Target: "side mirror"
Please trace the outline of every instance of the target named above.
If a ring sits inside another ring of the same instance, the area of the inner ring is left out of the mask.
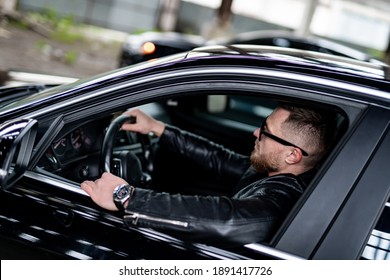
[[[27,168],[28,163],[31,157],[37,130],[37,121],[29,119],[23,119],[19,120],[15,120],[4,123],[0,125],[0,189],[7,189],[14,185],[17,180],[21,178]]]

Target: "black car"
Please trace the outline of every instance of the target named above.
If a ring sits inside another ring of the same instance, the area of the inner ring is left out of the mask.
[[[390,143],[390,85],[388,67],[324,54],[274,47],[237,46],[227,47],[205,47],[128,67],[87,79],[56,87],[36,87],[7,92],[15,98],[0,105],[0,187],[0,259],[277,259],[390,259],[390,183],[389,167]],[[215,189],[214,195],[222,195],[217,191],[230,182],[204,172],[202,168],[164,149],[153,135],[142,137],[133,133],[112,129],[113,120],[130,108],[139,107],[156,118],[208,138],[237,152],[247,154],[252,151],[255,140],[252,133],[281,100],[331,110],[338,115],[337,142],[321,164],[312,182],[269,242],[248,244],[236,247],[192,242],[147,228],[124,227],[122,215],[98,208],[80,187],[80,182],[100,178],[107,155],[114,164],[110,171],[132,180],[132,159],[136,156],[143,165],[142,186],[168,192],[204,195]]]
[[[330,40],[314,36],[301,36],[289,31],[281,30],[263,30],[259,31],[252,31],[240,33],[232,37],[218,39],[206,41],[202,37],[194,35],[190,35],[174,32],[148,32],[130,35],[128,37],[122,46],[119,58],[119,66],[122,67],[157,58],[190,50],[197,47],[212,45],[221,45],[225,46],[238,44],[271,46],[291,48],[330,54],[369,62],[381,65],[385,65],[385,63],[375,58],[364,52]]]
[[[310,51],[325,53],[369,62],[384,65],[384,62],[377,59],[364,52],[337,42],[312,35],[310,36],[304,36],[298,35],[290,31],[278,30],[262,30],[260,31],[252,31],[240,33],[230,38],[223,38],[209,41],[208,44],[213,45],[220,44],[224,45],[243,44],[248,44],[292,48]]]
[[[150,60],[169,55],[191,50],[197,47],[199,47],[205,44],[205,40],[199,36],[186,34],[175,32],[149,32],[129,35],[126,39],[122,46],[119,59],[119,66],[121,67],[135,64],[141,62]]]

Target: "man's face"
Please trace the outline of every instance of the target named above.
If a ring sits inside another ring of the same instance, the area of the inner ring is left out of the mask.
[[[259,137],[261,128],[257,128],[254,133],[257,139],[255,141],[255,146],[250,158],[252,165],[257,172],[262,173],[267,173],[267,174],[280,171],[283,163],[285,147],[262,134],[260,141],[259,142]],[[267,119],[264,127],[265,131],[280,137],[283,138],[284,135],[282,134],[281,125],[287,118],[289,116],[289,112],[283,109],[278,108],[270,114]]]

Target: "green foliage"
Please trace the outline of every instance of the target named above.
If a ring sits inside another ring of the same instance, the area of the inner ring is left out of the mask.
[[[73,16],[69,15],[65,16],[60,16],[54,9],[48,8],[42,13],[34,13],[30,14],[30,18],[35,22],[48,26],[52,31],[51,35],[53,39],[63,43],[71,44],[77,41],[83,39],[82,35],[76,32],[76,25]]]
[[[70,64],[74,64],[77,60],[78,56],[78,53],[75,51],[69,51],[67,52],[66,53],[64,59],[66,63],[72,65]]]
[[[47,44],[45,40],[40,40],[36,43],[36,47],[40,50],[42,50],[45,46]]]
[[[42,13],[33,13],[29,14],[30,20],[34,23],[43,25],[47,27],[52,31],[50,35],[51,39],[61,43],[69,44],[73,44],[79,40],[84,40],[83,36],[77,31],[76,33],[77,27],[72,16],[61,16],[53,9],[48,8]],[[68,50],[63,52],[60,59],[64,62],[70,65],[74,64],[77,60],[79,55],[77,51],[72,50]],[[47,52],[51,55],[53,55],[53,49],[50,45],[46,40],[40,40],[37,44],[37,48],[43,51]]]
[[[383,60],[385,57],[385,52],[383,51],[372,49],[371,49],[368,51],[370,55],[376,58],[381,59]]]
[[[75,42],[78,40],[83,40],[82,35],[74,32],[72,32],[74,25],[73,26],[73,21],[66,18],[65,18],[60,21],[59,21],[57,26],[55,30],[52,33],[52,35],[53,39],[57,40],[57,41],[70,44]]]
[[[28,22],[21,20],[23,21],[10,21],[9,24],[18,28],[25,30],[27,30],[29,26]]]

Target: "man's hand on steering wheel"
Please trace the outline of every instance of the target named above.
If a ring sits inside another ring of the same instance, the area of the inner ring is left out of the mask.
[[[162,122],[157,120],[138,109],[134,109],[124,113],[124,115],[131,116],[135,117],[136,121],[137,122],[131,123],[127,123],[127,122],[122,125],[122,129],[124,130],[136,132],[143,134],[147,134],[151,132],[155,134],[156,136],[160,137],[162,134],[165,128],[165,124]]]
[[[133,184],[147,186],[150,184],[150,176],[153,171],[153,149],[148,133],[152,132],[159,136],[161,135],[165,128],[165,124],[156,120],[148,115],[137,109],[127,112],[114,119],[107,130],[103,143],[101,154],[101,160],[100,165],[101,173],[108,172],[124,178]],[[117,132],[121,129],[137,133],[142,150],[141,158],[139,159],[132,151],[124,151],[118,154],[118,152],[114,159],[113,152],[113,148]]]

